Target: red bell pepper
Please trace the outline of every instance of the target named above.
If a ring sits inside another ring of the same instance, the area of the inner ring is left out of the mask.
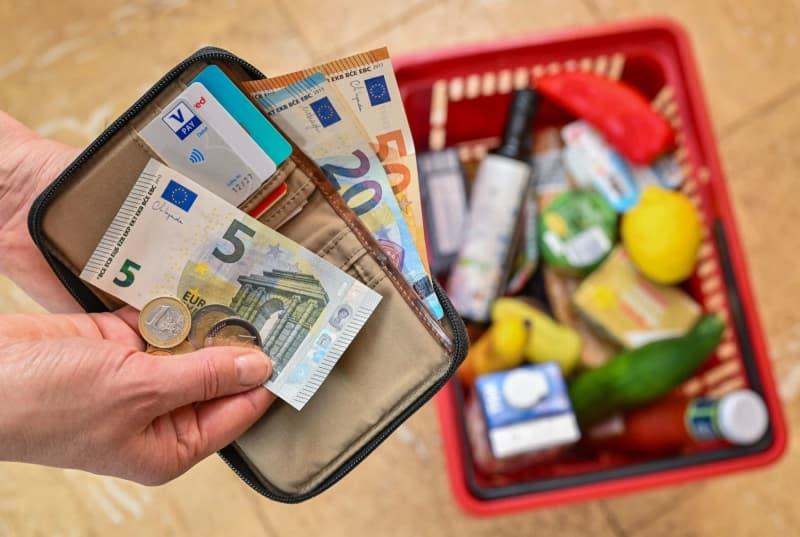
[[[562,72],[537,79],[536,88],[546,97],[595,127],[613,147],[629,160],[638,164],[649,164],[659,155],[673,146],[675,134],[669,122],[651,106],[642,94],[628,84],[589,72]]]

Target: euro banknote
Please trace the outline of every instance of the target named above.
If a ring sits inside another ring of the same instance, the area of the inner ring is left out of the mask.
[[[139,309],[156,296],[172,296],[181,300],[193,311],[207,304],[222,304],[230,307],[259,330],[265,352],[273,360],[273,374],[264,386],[297,409],[301,409],[316,391],[380,302],[381,296],[323,259],[244,213],[193,181],[155,160],[150,159],[81,273],[85,281]]]
[[[420,194],[420,189],[414,143],[387,48],[383,47],[337,60],[300,71],[268,79],[274,89],[290,85],[321,71],[330,82],[334,84],[365,129],[374,148],[386,171],[405,220],[414,239],[427,272],[430,273],[427,255]],[[245,88],[252,89],[252,83],[245,82]]]
[[[409,229],[397,200],[393,194],[386,173],[356,117],[345,103],[336,89],[327,81],[322,73],[317,73],[275,91],[269,79],[247,88],[267,114],[324,172],[346,202],[376,238],[382,249],[400,270],[425,303],[429,311],[438,319],[442,318],[443,312],[413,236]]]

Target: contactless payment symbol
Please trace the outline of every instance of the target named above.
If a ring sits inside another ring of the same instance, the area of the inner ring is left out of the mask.
[[[205,160],[204,154],[198,148],[193,148],[188,156],[188,160],[193,164],[197,164]]]
[[[181,209],[188,212],[197,198],[197,194],[173,180],[170,180],[167,186],[161,196],[161,198]]]
[[[365,80],[365,84],[369,100],[372,106],[374,106],[388,102],[391,100],[386,82],[385,77],[382,75]]]
[[[162,121],[182,140],[192,133],[196,128],[202,124],[202,120],[193,113],[185,103],[180,102],[174,107],[162,116]]]
[[[326,127],[337,122],[341,119],[327,96],[322,98],[309,104],[310,106],[319,120],[322,126]]]

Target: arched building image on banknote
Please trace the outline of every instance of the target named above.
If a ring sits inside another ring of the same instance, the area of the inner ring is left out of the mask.
[[[309,332],[329,301],[328,295],[319,280],[311,274],[278,270],[273,270],[237,278],[240,288],[229,305],[243,317],[259,328],[264,344],[263,349],[273,360],[273,375],[277,377],[293,355]]]

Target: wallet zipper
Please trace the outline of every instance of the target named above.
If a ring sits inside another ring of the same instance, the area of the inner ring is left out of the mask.
[[[226,50],[215,47],[207,47],[199,50],[178,64],[156,83],[84,150],[34,202],[28,221],[29,231],[33,239],[63,285],[86,311],[100,311],[108,309],[93,295],[88,300],[84,294],[86,287],[68,278],[73,276],[49,250],[44,243],[40,222],[41,212],[63,184],[99,150],[106,142],[126,125],[165,88],[174,81],[188,68],[198,62],[217,59],[237,64],[254,77],[265,78],[264,74],[256,67]],[[377,434],[344,464],[310,492],[294,496],[274,492],[264,485],[246,465],[244,470],[221,451],[217,453],[237,476],[255,491],[268,498],[286,503],[298,503],[319,494],[340,480],[359,464],[409,417],[436,394],[450,378],[466,356],[468,348],[466,329],[459,315],[439,284],[433,279],[435,291],[453,330],[453,344],[450,364],[445,374]]]

